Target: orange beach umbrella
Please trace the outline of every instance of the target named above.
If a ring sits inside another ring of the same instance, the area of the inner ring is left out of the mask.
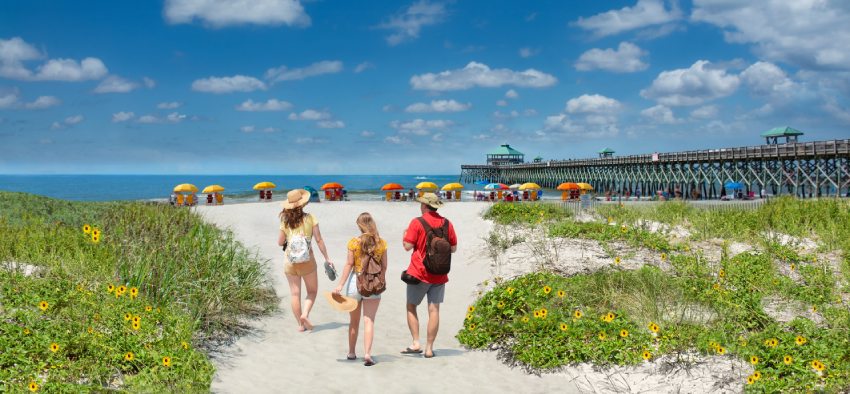
[[[386,191],[400,190],[404,190],[403,186],[397,183],[388,183],[381,187],[381,190]]]
[[[578,184],[569,182],[567,183],[561,183],[557,188],[557,190],[563,191],[574,190],[580,190],[580,186]]]
[[[329,182],[331,183],[325,183],[321,188],[321,190],[340,189],[344,189],[343,185],[340,184],[335,182]]]

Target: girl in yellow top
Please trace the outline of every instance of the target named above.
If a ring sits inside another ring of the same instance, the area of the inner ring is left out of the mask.
[[[365,318],[364,329],[364,365],[371,366],[375,364],[370,354],[374,335],[374,322],[380,300],[380,294],[367,297],[362,297],[357,290],[356,275],[360,274],[367,259],[373,258],[380,262],[382,268],[381,273],[382,280],[386,283],[385,277],[387,268],[387,245],[385,240],[380,238],[375,222],[369,213],[361,213],[356,222],[361,232],[360,236],[352,238],[348,243],[348,253],[347,262],[341,275],[339,284],[333,292],[335,294],[342,294],[359,300],[356,310],[350,312],[349,335],[349,351],[346,359],[356,360],[355,348],[358,334],[361,312]]]
[[[291,302],[291,309],[298,323],[298,331],[312,330],[313,326],[309,319],[309,315],[317,294],[318,280],[316,271],[317,267],[312,248],[312,241],[314,240],[325,259],[331,265],[319,228],[318,220],[312,215],[304,212],[303,207],[308,204],[310,193],[302,189],[296,189],[287,193],[287,200],[282,203],[283,209],[279,215],[281,222],[278,243],[280,247],[297,235],[307,237],[309,253],[309,259],[304,262],[295,262],[289,261],[288,253],[284,253],[284,271],[290,288]],[[302,278],[306,289],[307,294],[302,311],[301,298],[301,288]]]

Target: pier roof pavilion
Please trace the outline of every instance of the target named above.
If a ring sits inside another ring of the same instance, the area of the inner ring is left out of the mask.
[[[798,136],[802,135],[805,133],[790,127],[786,126],[784,127],[778,127],[761,133],[762,137],[766,138],[766,145],[775,145],[780,143],[779,140],[781,138],[785,138],[784,143],[798,143]]]
[[[508,144],[504,144],[487,154],[487,165],[501,165],[520,164],[524,163],[524,154],[521,152],[513,148]]]
[[[615,152],[613,149],[607,147],[597,152],[598,153],[600,158],[605,158],[612,157]]]

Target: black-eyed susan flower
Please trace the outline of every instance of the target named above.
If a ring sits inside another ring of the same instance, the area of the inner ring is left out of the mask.
[[[660,329],[660,327],[656,324],[652,322],[651,321],[648,325],[649,330],[653,332],[654,333],[658,333]]]
[[[139,316],[135,316],[132,318],[132,322],[135,323],[139,323],[140,325],[141,317]]]
[[[138,288],[134,287],[133,287],[129,289],[129,293],[131,297],[132,298],[136,298],[138,295]]]
[[[132,361],[134,358],[134,354],[131,352],[127,352],[124,356],[124,360],[127,361]]]
[[[620,337],[625,338],[626,338],[630,335],[629,334],[628,330],[624,329],[621,329],[619,333]]]
[[[661,260],[663,261],[667,259],[667,254],[662,252],[660,255]]]
[[[476,328],[476,324],[472,323],[471,323],[468,328],[469,331],[471,331],[475,329]]]
[[[97,228],[92,228],[91,233],[92,236],[95,237],[100,237],[101,235],[101,231]]]
[[[624,225],[621,226],[621,231],[622,233],[626,233],[628,230],[626,226]]]
[[[609,312],[606,314],[606,318],[608,322],[609,322],[613,321],[616,317],[616,316],[613,312]]]
[[[528,316],[523,316],[525,317],[522,317],[521,321],[524,323],[528,323],[530,319],[529,318]]]
[[[124,315],[124,320],[127,321],[131,320],[133,317],[133,316],[130,312],[126,312]]]
[[[497,304],[497,308],[502,309],[500,308],[504,308],[505,304],[503,301],[501,301]]]
[[[506,292],[508,295],[512,295],[515,290],[513,287],[508,287],[506,290]]]
[[[793,360],[792,356],[788,355],[785,355],[783,358],[783,363],[787,365],[790,365],[793,361]]]
[[[544,294],[549,294],[551,292],[552,288],[549,286],[544,286],[543,289]]]
[[[153,310],[152,306],[149,305],[145,307],[145,311],[147,312],[151,312]]]
[[[605,340],[606,338],[606,333],[604,332],[599,332],[598,334],[598,338],[601,340]]]
[[[35,392],[39,390],[39,387],[37,383],[33,381],[31,381],[28,386],[28,388],[31,392]]]
[[[24,328],[23,333],[24,335],[28,335],[30,334],[30,330],[26,328]]]
[[[799,346],[801,346],[807,343],[807,339],[805,337],[797,335],[795,339],[795,343]]]
[[[540,312],[535,310],[533,313],[534,318],[539,318],[540,316]]]
[[[757,381],[761,379],[762,375],[760,371],[755,371],[753,374],[754,379]]]
[[[472,319],[473,315],[472,313],[467,313],[466,315],[466,319],[468,320]]]
[[[652,356],[650,352],[646,350],[642,352],[642,357],[643,359],[649,361]]]
[[[53,342],[55,343],[51,343],[51,344],[49,347],[50,351],[55,353],[56,352],[60,349],[60,347],[57,343]]]
[[[718,276],[721,278],[724,278],[726,274],[724,269],[721,268],[718,272]]]
[[[573,315],[575,319],[580,319],[583,315],[582,311],[577,309],[578,310],[575,310]]]
[[[565,292],[564,290],[560,290],[557,293],[557,295],[559,298],[563,298],[565,296]]]
[[[541,308],[539,312],[541,315],[541,317],[546,317],[548,314],[548,310],[545,308]]]
[[[475,308],[474,306],[469,306],[467,310],[470,313],[474,312]]]
[[[127,287],[123,285],[121,285],[116,289],[116,293],[119,295],[123,295],[127,291]]]
[[[92,242],[96,244],[100,242],[101,238],[101,236],[99,235],[94,235],[94,233],[91,237]]]
[[[825,369],[825,365],[821,362],[818,360],[813,360],[811,363],[812,368],[817,371],[820,372],[824,370]]]
[[[87,333],[89,334],[93,334],[94,332],[93,326],[92,328],[90,325],[87,329]]]
[[[713,290],[718,291],[720,291],[721,288],[719,283],[714,283],[712,286]]]
[[[41,301],[39,304],[39,309],[43,310],[41,311],[46,311],[49,307],[49,303],[45,301]]]
[[[811,309],[812,313],[816,313],[817,311],[818,310],[816,305],[813,305]]]
[[[767,340],[766,344],[768,347],[775,348],[779,343],[778,339],[774,338],[772,338]]]
[[[141,328],[140,323],[141,322],[133,322],[131,326],[133,330],[135,330],[137,331]]]
[[[568,325],[565,323],[560,323],[559,327],[561,331],[566,331],[568,329]]]
[[[181,345],[184,350],[188,350],[189,349],[189,345],[186,341],[182,341]]]
[[[794,271],[796,268],[796,266],[793,262],[789,267],[791,271]]]
[[[614,263],[618,265],[621,263],[621,259],[618,255],[616,258],[615,256]]]
[[[756,381],[754,377],[754,376],[751,375],[747,377],[747,384],[750,385],[754,384]]]
[[[113,284],[109,284],[107,287],[107,289],[108,293],[112,293],[115,289],[115,286]]]
[[[82,226],[82,230],[84,234],[90,234],[92,230],[92,228],[89,224],[85,224]]]
[[[753,365],[757,365],[759,362],[759,358],[756,356],[751,356],[750,359],[750,363]]]
[[[172,363],[172,361],[171,357],[167,356],[166,356],[162,358],[162,362],[163,366],[168,367],[170,367]]]
[[[724,355],[726,353],[726,349],[723,347],[718,345],[718,347],[716,349],[716,353],[720,355]]]

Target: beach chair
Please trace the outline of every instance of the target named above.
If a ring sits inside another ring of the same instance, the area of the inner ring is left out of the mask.
[[[260,190],[259,193],[259,200],[262,201],[265,199],[265,190]]]
[[[213,203],[213,195],[211,194],[207,194],[206,203],[208,205],[212,205]]]
[[[182,206],[184,203],[184,196],[181,194],[177,194],[176,197],[176,206]]]
[[[222,205],[223,203],[223,195],[221,194],[215,194],[215,198],[217,206],[218,205]]]
[[[268,190],[266,193],[266,200],[270,202],[271,200],[272,202],[272,196],[273,194],[271,190]]]
[[[194,205],[194,195],[187,195],[186,197],[185,204],[186,206],[190,206]]]

